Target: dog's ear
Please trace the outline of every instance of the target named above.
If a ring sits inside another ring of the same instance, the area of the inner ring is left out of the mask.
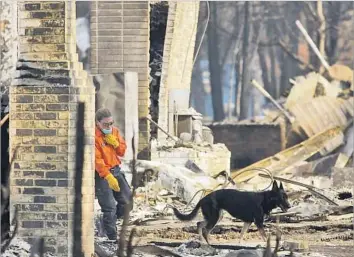
[[[280,182],[279,190],[280,188],[280,190],[284,190],[282,182]]]
[[[272,191],[278,191],[278,186],[276,181],[274,179],[273,184]]]

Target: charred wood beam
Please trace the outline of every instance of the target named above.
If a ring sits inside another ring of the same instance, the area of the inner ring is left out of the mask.
[[[84,253],[82,251],[82,190],[83,167],[84,155],[84,150],[85,144],[84,139],[85,135],[84,126],[84,119],[85,105],[82,101],[78,105],[78,115],[76,127],[76,150],[75,173],[75,190],[74,211],[73,234],[73,240],[74,242],[72,250],[73,252],[73,256],[78,257],[84,257]]]

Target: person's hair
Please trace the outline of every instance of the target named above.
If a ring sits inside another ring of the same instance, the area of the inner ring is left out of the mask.
[[[100,122],[102,119],[112,117],[112,115],[109,109],[105,108],[100,108],[100,109],[96,111],[95,118],[97,122]]]

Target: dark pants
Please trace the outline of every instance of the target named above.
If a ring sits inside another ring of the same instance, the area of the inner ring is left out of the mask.
[[[107,235],[108,239],[117,239],[117,231],[116,224],[117,218],[122,218],[124,214],[125,209],[130,206],[129,204],[132,199],[132,194],[129,185],[126,180],[124,174],[121,170],[119,166],[115,166],[111,171],[113,175],[117,178],[120,188],[120,192],[116,192],[109,188],[108,182],[104,179],[99,177],[98,173],[95,171],[95,192],[100,206],[103,213],[103,226]]]

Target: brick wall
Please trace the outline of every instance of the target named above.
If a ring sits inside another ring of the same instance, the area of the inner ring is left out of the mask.
[[[82,69],[82,64],[77,62],[75,38],[75,1],[70,1],[42,2],[19,2],[19,56],[20,60],[17,64],[17,77],[10,90],[10,152],[14,156],[14,150],[18,149],[12,169],[11,180],[11,206],[19,208],[19,227],[18,236],[29,242],[39,236],[44,237],[46,250],[57,256],[71,256],[74,189],[74,182],[77,102],[81,101],[85,102],[85,158],[83,172],[82,201],[83,225],[82,243],[85,256],[91,256],[94,251],[94,231],[93,218],[94,186],[94,119],[94,88],[87,75]]]
[[[224,143],[231,152],[231,168],[239,168],[247,166],[255,162],[271,156],[284,149],[285,142],[284,131],[281,124],[253,124],[219,124],[209,125],[208,127],[212,129],[215,143]]]
[[[149,63],[149,5],[148,1],[116,1],[114,2],[99,1],[91,3],[91,66],[91,74],[109,74],[129,71],[138,72],[139,84],[138,92],[139,100],[139,149],[139,158],[149,158],[149,125],[144,118],[148,115],[149,101],[149,73],[148,69]]]
[[[165,41],[164,45],[163,62],[160,88],[159,105],[159,116],[158,121],[160,126],[171,133],[174,133],[170,126],[172,123],[171,118],[168,113],[168,108],[169,104],[168,100],[169,92],[174,89],[183,89],[190,90],[193,58],[199,11],[199,2],[182,2],[176,1],[178,2],[169,2],[169,7]],[[167,137],[165,134],[158,130],[158,139],[162,140]]]

